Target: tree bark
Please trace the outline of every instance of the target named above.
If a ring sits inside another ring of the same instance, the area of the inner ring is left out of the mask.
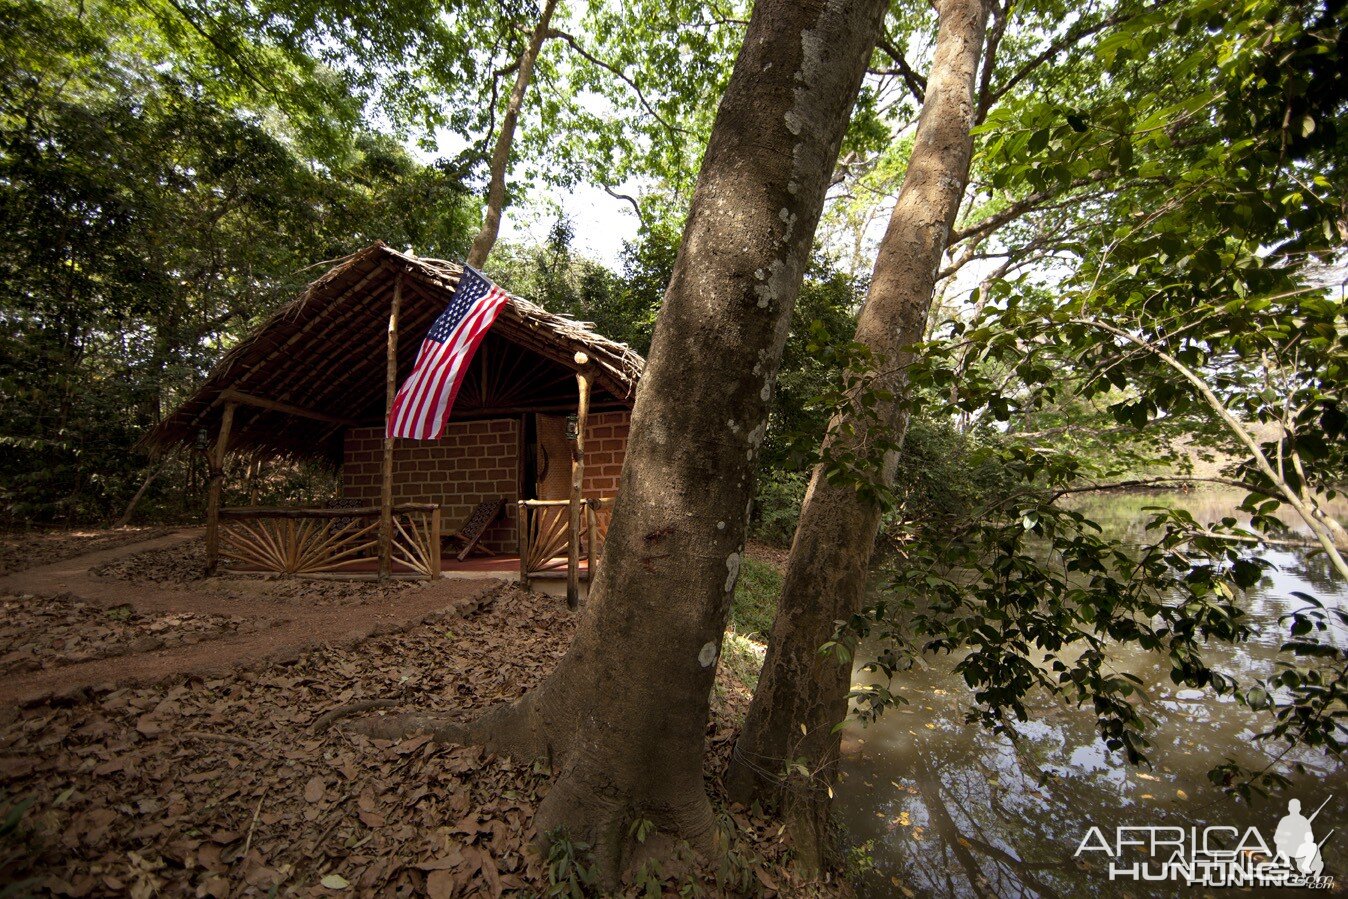
[[[547,0],[526,47],[518,62],[515,81],[499,130],[490,161],[490,175],[483,223],[470,248],[466,263],[475,268],[481,268],[487,260],[498,236],[506,192],[505,179],[520,110],[533,76],[536,60],[549,31],[550,22],[558,0]]]
[[[803,861],[818,867],[827,861],[829,800],[839,754],[840,735],[834,728],[845,719],[852,666],[818,650],[833,636],[835,625],[860,609],[882,510],[847,485],[828,483],[822,463],[812,474],[790,555],[762,674],[736,747],[727,781],[733,798],[746,802],[760,800],[784,813]],[[857,326],[856,339],[874,350],[875,384],[901,395],[905,386],[904,365],[911,359],[906,348],[922,340],[939,265],[965,189],[971,159],[975,80],[986,27],[987,10],[983,0],[943,0],[937,44],[910,162],[877,259],[868,296]],[[834,419],[825,440],[825,455],[845,449],[879,456],[865,419],[844,412]],[[879,417],[901,437],[908,421],[900,401],[879,404]],[[898,456],[892,451],[873,461],[886,485],[892,484]],[[787,776],[788,762],[803,761],[811,776]]]
[[[714,125],[679,252],[633,410],[629,448],[605,549],[574,643],[551,676],[517,703],[498,708],[465,729],[431,725],[441,737],[475,739],[512,754],[551,758],[559,774],[537,813],[536,830],[545,839],[559,827],[573,840],[589,844],[603,877],[614,881],[646,854],[661,854],[677,839],[710,853],[718,843],[715,819],[703,783],[702,760],[714,672],[741,560],[756,457],[765,435],[769,399],[833,165],[887,5],[883,0],[759,0]],[[630,833],[636,821],[649,821],[655,830],[638,848]]]

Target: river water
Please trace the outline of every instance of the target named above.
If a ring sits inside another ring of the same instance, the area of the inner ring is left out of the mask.
[[[946,658],[931,658],[931,669],[901,675],[892,688],[909,700],[869,726],[850,720],[843,735],[842,779],[835,801],[855,862],[853,881],[861,897],[918,896],[1074,897],[1079,896],[1251,895],[1250,891],[1109,879],[1110,858],[1102,852],[1075,853],[1093,826],[1112,843],[1118,827],[1168,826],[1257,828],[1269,844],[1289,798],[1299,799],[1307,816],[1328,799],[1313,825],[1325,866],[1340,892],[1348,879],[1348,772],[1313,751],[1297,756],[1306,768],[1284,792],[1248,805],[1233,800],[1209,782],[1206,772],[1229,759],[1257,769],[1282,748],[1252,740],[1268,721],[1229,700],[1173,686],[1163,661],[1137,649],[1118,649],[1116,665],[1145,679],[1147,712],[1158,721],[1151,731],[1153,770],[1131,768],[1097,739],[1093,712],[1041,698],[1014,742],[964,722],[971,695]],[[1211,649],[1211,657],[1242,680],[1271,673],[1279,642],[1278,617],[1301,604],[1290,591],[1306,592],[1328,605],[1348,605],[1348,590],[1333,580],[1327,560],[1295,547],[1264,547],[1259,553],[1274,566],[1244,598],[1259,635],[1247,645]],[[1115,535],[1141,543],[1148,506],[1179,505],[1204,523],[1230,514],[1240,496],[1207,491],[1195,494],[1099,495],[1081,499],[1079,506]],[[1124,863],[1150,860],[1143,849],[1129,849]],[[1253,893],[1289,896],[1301,891],[1264,889]],[[1333,512],[1348,518],[1348,504],[1339,502]],[[857,670],[856,683],[877,677]]]

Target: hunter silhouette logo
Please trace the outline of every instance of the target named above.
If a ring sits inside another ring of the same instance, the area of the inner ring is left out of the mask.
[[[1288,814],[1279,821],[1274,836],[1277,860],[1307,876],[1319,877],[1324,869],[1319,847],[1334,833],[1332,829],[1318,844],[1314,839],[1312,823],[1330,799],[1325,800],[1308,819],[1300,814],[1301,804],[1299,800],[1293,799],[1288,802]]]
[[[1302,816],[1300,799],[1289,800],[1286,814],[1277,822],[1271,847],[1257,827],[1242,829],[1231,826],[1189,827],[1161,826],[1117,826],[1112,842],[1099,827],[1091,826],[1073,856],[1090,858],[1086,853],[1103,853],[1109,860],[1108,879],[1154,882],[1170,881],[1205,887],[1299,887],[1313,889],[1333,889],[1335,877],[1325,874],[1321,850],[1335,829],[1331,829],[1317,841],[1312,824],[1333,796],[1326,798],[1309,817]]]

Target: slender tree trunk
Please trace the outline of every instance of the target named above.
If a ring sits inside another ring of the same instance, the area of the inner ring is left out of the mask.
[[[128,526],[136,508],[143,496],[155,479],[161,472],[168,462],[162,461],[152,467],[143,480],[140,486],[127,505],[114,527],[119,528]]]
[[[529,43],[518,61],[516,79],[503,116],[490,162],[490,176],[483,224],[472,242],[467,261],[470,266],[481,268],[487,260],[498,236],[505,199],[506,186],[505,181],[520,110],[533,77],[536,60],[547,35],[557,0],[546,0],[542,13],[531,35]]]
[[[807,863],[822,865],[829,845],[827,819],[840,742],[835,726],[845,719],[852,667],[818,651],[833,635],[836,621],[847,618],[860,607],[882,511],[847,485],[829,484],[820,465],[812,475],[792,548],[762,674],[727,776],[732,796],[743,801],[760,800],[778,807],[790,824],[796,846]],[[855,339],[876,351],[878,384],[900,394],[904,387],[903,366],[910,360],[905,347],[922,340],[940,261],[964,191],[971,160],[974,86],[988,14],[983,0],[945,0],[941,5],[938,39],[912,155],[875,267],[867,301],[859,319]],[[865,420],[843,413],[831,423],[824,453],[845,450],[877,454]],[[880,417],[901,437],[908,420],[898,402],[881,404]],[[893,451],[873,460],[886,484],[892,483],[898,457]],[[811,777],[787,777],[788,761],[804,761]]]
[[[640,860],[630,850],[659,855],[678,839],[708,853],[718,844],[715,820],[704,786],[702,765],[711,688],[742,554],[756,456],[765,436],[769,399],[833,165],[887,5],[886,0],[758,0],[714,125],[669,288],[662,307],[634,408],[628,452],[601,566],[573,644],[552,675],[518,703],[496,709],[463,731],[440,726],[440,736],[475,739],[512,754],[550,757],[559,774],[536,814],[537,832],[546,839],[555,827],[591,846],[603,876],[612,881]],[[650,821],[655,830],[639,848],[630,834],[635,821]]]

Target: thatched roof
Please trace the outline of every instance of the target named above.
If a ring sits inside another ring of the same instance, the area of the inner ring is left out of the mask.
[[[144,439],[144,446],[156,452],[196,444],[202,431],[213,442],[227,401],[242,396],[265,401],[271,408],[247,401],[237,404],[229,448],[289,456],[340,458],[342,432],[347,426],[380,424],[386,401],[386,351],[388,312],[398,273],[403,273],[399,351],[399,384],[408,374],[425,333],[446,305],[463,269],[458,264],[401,253],[379,242],[340,260],[223,357],[203,383]],[[451,417],[479,417],[538,409],[554,410],[569,397],[574,404],[574,356],[579,350],[589,355],[596,408],[631,406],[644,360],[630,348],[593,332],[588,324],[550,313],[522,298],[510,297],[479,352],[483,371],[470,374]]]

